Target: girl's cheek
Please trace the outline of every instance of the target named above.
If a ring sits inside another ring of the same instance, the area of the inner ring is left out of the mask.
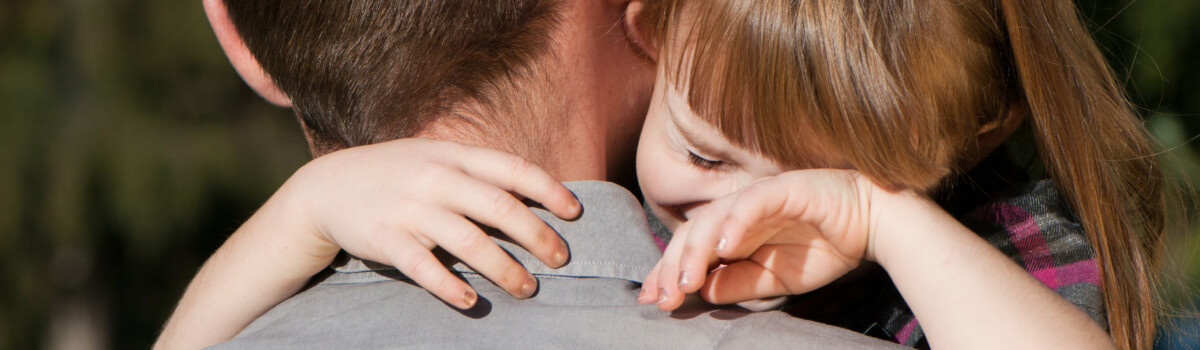
[[[644,181],[642,189],[647,198],[660,206],[686,206],[713,199],[712,194],[716,179],[703,173],[690,164],[681,164],[676,160],[664,160],[660,163],[655,165],[653,170],[654,174]]]
[[[639,180],[643,193],[653,202],[660,205],[671,205],[676,199],[678,190],[677,188],[678,178],[680,174],[671,172],[671,167],[666,165],[667,160],[659,158],[654,161],[640,162],[638,170]]]

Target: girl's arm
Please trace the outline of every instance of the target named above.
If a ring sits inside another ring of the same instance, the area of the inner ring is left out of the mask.
[[[567,248],[558,235],[509,192],[535,200],[560,217],[573,218],[579,214],[579,204],[571,192],[539,168],[519,158],[493,150],[422,139],[405,139],[340,151],[319,158],[298,170],[277,192],[213,254],[192,281],[154,348],[199,348],[232,338],[253,320],[303,287],[311,277],[328,266],[342,249],[358,257],[393,266],[438,297],[458,308],[472,308],[477,296],[468,284],[452,275],[429,251],[439,245],[518,298],[529,297],[536,289],[536,280],[466,217],[500,230],[553,268],[567,261]]]
[[[154,346],[155,349],[198,349],[231,339],[254,319],[298,291],[310,278],[328,265],[339,251],[338,247],[307,232],[302,220],[291,214],[297,210],[282,207],[289,206],[282,189],[245,223],[206,261],[188,287]]]
[[[919,321],[931,346],[941,348],[1054,348],[1107,349],[1115,346],[1108,334],[1089,316],[1038,280],[989,243],[964,226],[930,200],[910,192],[894,193],[879,191],[872,204],[880,212],[878,221],[871,233],[875,236],[874,258],[887,272]]]
[[[712,209],[680,228],[655,271],[646,279],[642,301],[661,300],[660,309],[675,309],[682,301],[682,293],[699,291],[707,301],[722,304],[762,297],[805,293],[824,285],[856,267],[862,259],[878,261],[889,274],[920,322],[931,346],[954,348],[1113,348],[1113,342],[1098,324],[929,200],[911,191],[890,192],[852,171],[819,169],[788,172],[760,182],[712,203]],[[706,275],[707,268],[719,262],[729,265]]]

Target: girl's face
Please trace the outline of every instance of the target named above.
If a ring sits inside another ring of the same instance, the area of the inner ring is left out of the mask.
[[[734,192],[760,178],[774,175],[790,170],[751,150],[732,144],[715,128],[695,115],[677,89],[668,85],[667,80],[660,72],[638,146],[636,164],[640,186],[649,206],[668,228],[675,230],[716,198]]]

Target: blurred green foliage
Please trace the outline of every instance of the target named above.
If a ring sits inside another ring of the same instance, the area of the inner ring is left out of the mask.
[[[142,348],[151,343],[186,285],[203,260],[308,157],[306,144],[290,111],[269,106],[246,88],[225,60],[207,24],[199,1],[136,1],[124,0],[59,2],[18,0],[0,2],[0,282],[0,349],[57,348]],[[1200,133],[1200,70],[1192,62],[1200,53],[1200,1],[1082,0],[1078,6],[1092,22],[1118,73],[1127,78],[1130,94],[1170,152],[1165,153],[1179,176],[1200,184],[1200,142],[1190,139]],[[1197,229],[1195,225],[1172,239],[1172,265],[1188,277],[1170,287],[1175,302],[1195,297],[1200,261],[1195,260]]]
[[[1150,130],[1163,145],[1166,151],[1160,155],[1168,175],[1180,186],[1181,193],[1174,214],[1180,226],[1168,240],[1163,282],[1165,301],[1178,310],[1166,309],[1179,321],[1190,323],[1183,328],[1200,329],[1195,309],[1200,293],[1200,223],[1196,214],[1197,202],[1193,186],[1200,183],[1200,104],[1200,67],[1196,67],[1194,57],[1200,53],[1200,2],[1184,1],[1081,0],[1077,2],[1082,14],[1091,20],[1094,34],[1118,75],[1125,80],[1129,98],[1140,110]],[[1191,346],[1200,346],[1200,340],[1191,340]],[[1200,334],[1190,334],[1196,339]]]
[[[0,280],[0,349],[61,348],[143,348],[149,345],[198,266],[289,174],[308,159],[307,147],[290,111],[266,105],[242,83],[223,56],[207,24],[199,1],[117,1],[66,2],[22,1],[0,3],[0,169]]]

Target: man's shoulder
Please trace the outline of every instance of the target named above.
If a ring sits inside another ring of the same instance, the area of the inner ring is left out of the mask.
[[[563,221],[542,210],[534,211],[563,237],[571,249],[570,263],[559,269],[550,269],[519,247],[502,240],[496,241],[539,279],[539,289],[533,298],[517,300],[463,264],[454,265],[453,270],[476,289],[480,298],[474,308],[462,311],[443,303],[392,268],[368,263],[346,264],[315,286],[281,303],[247,327],[234,341],[216,347],[226,349],[257,348],[524,348],[532,345],[557,348],[781,348],[887,348],[895,345],[834,327],[791,317],[781,312],[751,313],[741,309],[702,307],[690,312],[667,313],[636,302],[641,282],[661,257],[638,201],[627,191],[613,184],[594,182],[566,183],[585,207],[579,218]]]
[[[464,278],[478,290],[480,298],[475,308],[460,311],[439,301],[420,288],[404,280],[351,284],[320,284],[283,303],[256,321],[233,341],[216,347],[222,349],[259,348],[449,348],[453,349],[502,348],[524,348],[532,345],[557,348],[813,348],[895,348],[899,346],[838,328],[792,317],[780,312],[752,313],[739,308],[717,308],[702,306],[674,313],[662,312],[652,305],[636,304],[639,283],[616,278],[540,277],[541,285],[536,297],[523,300],[513,298],[478,275],[466,274]]]

